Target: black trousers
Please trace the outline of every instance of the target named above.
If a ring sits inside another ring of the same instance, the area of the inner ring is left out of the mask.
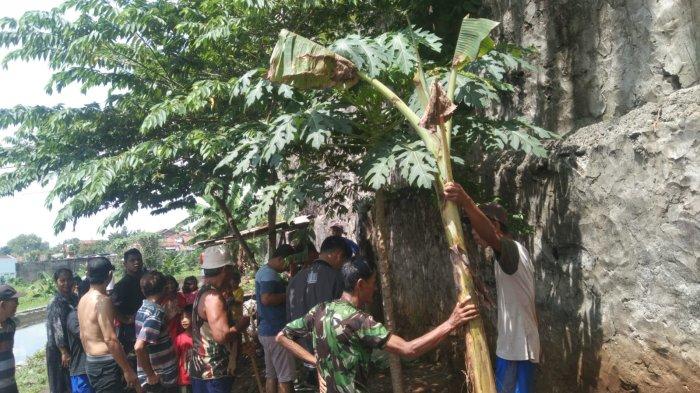
[[[48,376],[49,392],[52,393],[71,393],[71,383],[68,369],[63,367],[61,363],[61,354],[59,349],[54,346],[46,346],[46,360]]]
[[[114,359],[109,355],[98,357],[92,357],[88,356],[86,360],[86,372],[91,385],[96,392],[103,393],[122,393],[126,391],[126,387],[122,371]]]

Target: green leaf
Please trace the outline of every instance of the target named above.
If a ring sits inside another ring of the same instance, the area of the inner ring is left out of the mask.
[[[413,27],[413,37],[417,44],[422,45],[429,48],[434,51],[440,53],[442,46],[441,38],[429,31],[423,30],[414,26]],[[410,33],[409,29],[404,30],[404,34]]]
[[[350,35],[342,39],[335,41],[330,47],[333,51],[350,60],[358,68],[363,70],[370,76],[375,77],[388,66],[390,60],[384,48],[376,40],[356,35]]]
[[[477,58],[482,40],[487,37],[491,30],[496,27],[500,23],[491,20],[482,18],[474,19],[465,16],[462,23],[452,62],[452,68],[461,69],[467,63]]]
[[[332,131],[347,132],[350,130],[350,126],[348,122],[336,116],[331,115],[329,111],[325,109],[311,109],[307,114],[306,122],[304,126],[305,141],[310,143],[314,149],[319,149],[322,145],[326,143],[330,136]]]
[[[425,188],[431,188],[434,181],[437,170],[436,162],[432,155],[426,150],[422,141],[417,141],[410,144],[396,147],[395,151],[399,153],[397,156],[397,161],[401,176],[409,182],[409,184]]]
[[[295,137],[298,131],[297,124],[297,120],[292,114],[284,114],[275,119],[271,126],[272,135],[262,152],[262,157],[265,161],[269,161],[273,156],[283,150]]]
[[[365,176],[366,179],[369,186],[376,190],[388,184],[392,172],[396,167],[396,163],[395,156],[392,154],[387,157],[381,157],[372,163]]]
[[[348,88],[357,83],[358,79],[356,66],[346,59],[334,53],[322,46],[312,41],[287,30],[281,30],[279,38],[271,56],[268,77],[270,81],[287,84],[300,89],[318,89],[339,86]]]
[[[391,66],[399,70],[404,74],[410,74],[415,66],[417,59],[409,37],[401,32],[390,34],[385,34],[376,39],[383,44],[391,54],[389,57],[391,60]]]

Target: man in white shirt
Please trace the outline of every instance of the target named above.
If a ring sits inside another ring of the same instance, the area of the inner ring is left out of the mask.
[[[513,239],[507,228],[507,216],[504,208],[497,204],[489,204],[479,207],[458,183],[446,183],[444,190],[445,198],[456,203],[467,215],[474,230],[484,243],[492,248],[496,254],[497,262],[494,266],[498,303],[498,332],[495,369],[497,389],[499,393],[527,393],[535,391],[533,385],[535,364],[539,361],[540,349],[535,306],[534,269],[529,253],[522,245]]]

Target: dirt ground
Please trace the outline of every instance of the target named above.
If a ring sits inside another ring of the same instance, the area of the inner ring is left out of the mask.
[[[464,379],[461,374],[450,371],[444,364],[431,362],[428,360],[409,362],[403,365],[405,392],[416,393],[461,393],[465,391]],[[236,381],[232,393],[258,393],[255,381],[252,377],[252,367],[250,361],[244,357],[239,363]],[[392,393],[391,379],[388,368],[371,374],[370,388],[371,393]],[[258,369],[261,374],[261,382],[264,386],[264,361],[261,350],[256,359]],[[313,389],[301,388],[294,389],[298,393],[313,392]]]

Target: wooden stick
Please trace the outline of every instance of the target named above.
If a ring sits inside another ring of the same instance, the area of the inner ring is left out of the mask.
[[[255,379],[258,389],[259,393],[265,393],[265,390],[262,384],[255,357],[254,355],[252,356],[248,355],[249,359],[250,359]],[[244,331],[242,334],[244,343],[253,343],[247,332]]]

